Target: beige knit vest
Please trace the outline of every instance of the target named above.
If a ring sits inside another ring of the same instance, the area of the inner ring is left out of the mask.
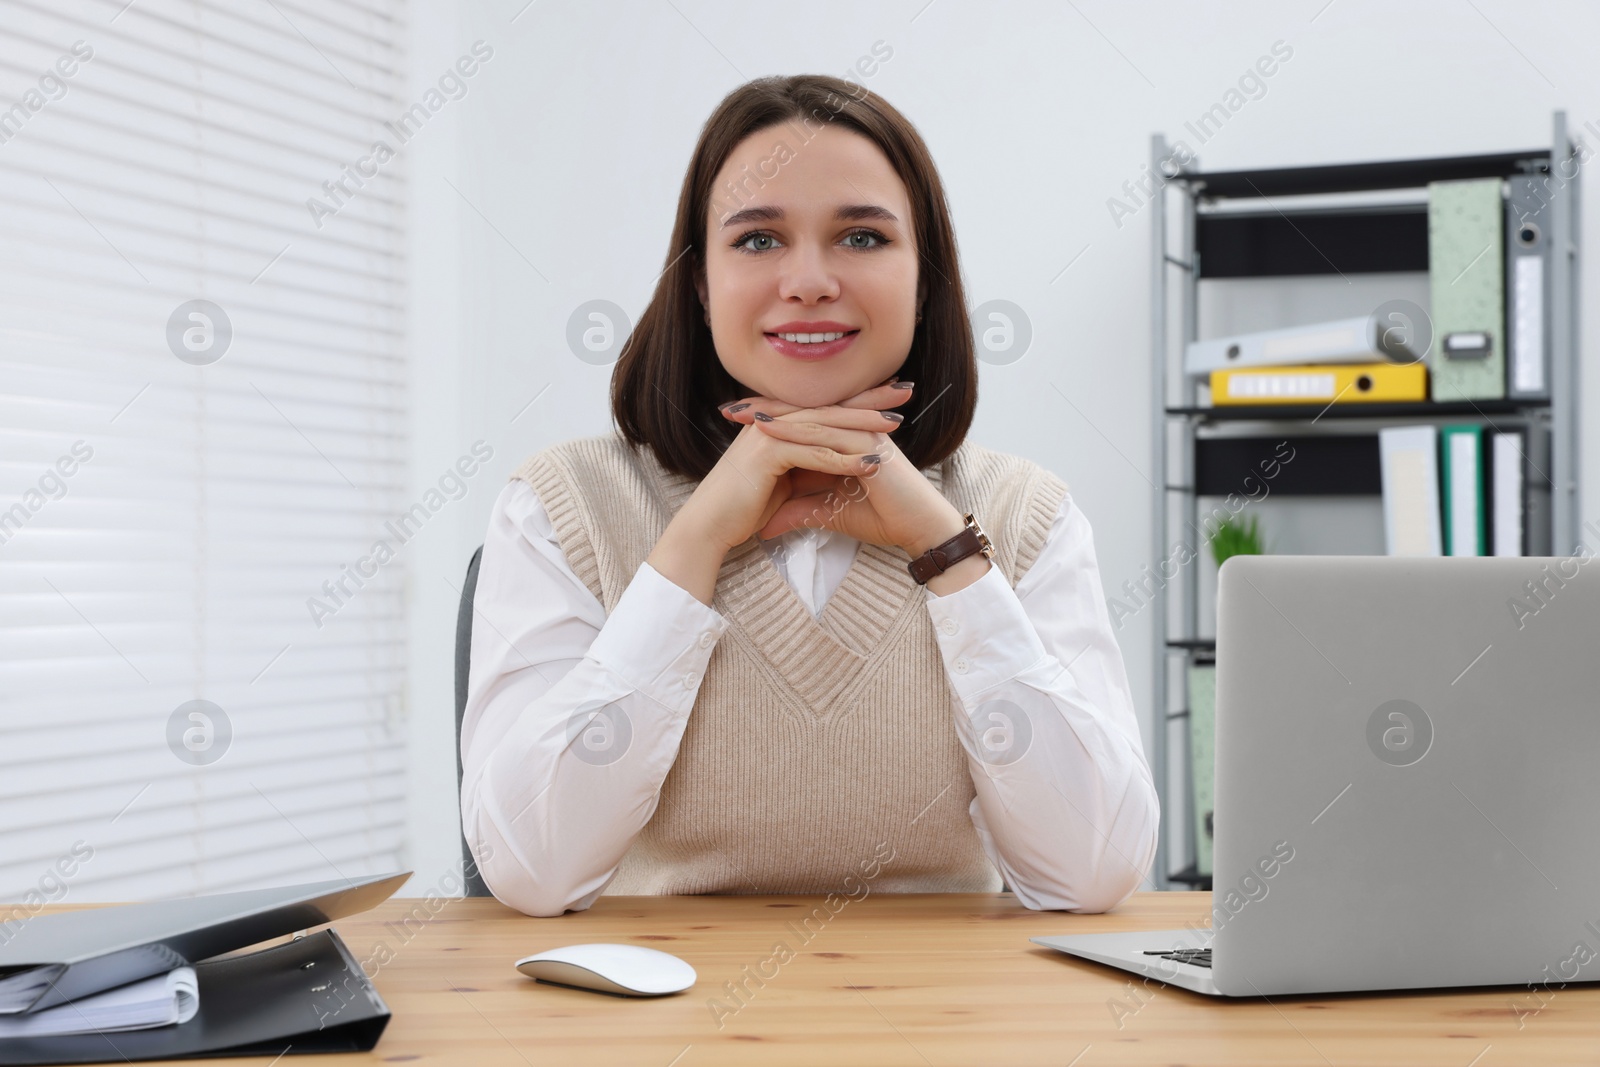
[[[657,808],[623,858],[607,894],[842,893],[868,877],[874,890],[897,892],[994,892],[1003,882],[982,849],[968,811],[976,793],[955,720],[965,712],[947,677],[922,587],[909,576],[905,551],[861,541],[850,571],[814,618],[754,535],[728,553],[719,571],[712,606],[731,623],[711,654],[673,767],[665,779]],[[635,451],[616,432],[554,444],[531,457],[512,475],[532,485],[550,518],[569,565],[610,613],[669,522],[700,483],[663,469],[649,449]],[[922,472],[960,512],[974,511],[996,548],[994,562],[1013,587],[1036,559],[1068,487],[1058,476],[1028,460],[967,442],[944,462]]]

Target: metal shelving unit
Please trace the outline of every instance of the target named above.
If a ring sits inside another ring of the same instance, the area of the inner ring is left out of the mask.
[[[1152,228],[1152,450],[1155,466],[1151,559],[1164,560],[1171,546],[1174,514],[1180,531],[1196,528],[1200,497],[1216,495],[1219,472],[1238,471],[1239,436],[1216,436],[1217,427],[1256,423],[1279,439],[1322,419],[1320,433],[1294,441],[1311,441],[1315,462],[1300,467],[1288,494],[1378,494],[1376,432],[1378,425],[1439,419],[1473,420],[1539,427],[1549,444],[1548,544],[1528,542],[1529,554],[1569,553],[1579,544],[1577,299],[1579,272],[1578,164],[1563,111],[1555,111],[1550,147],[1470,156],[1207,173],[1197,169],[1164,170],[1171,152],[1163,134],[1151,137],[1151,170],[1158,182]],[[1278,204],[1277,198],[1424,188],[1433,180],[1551,173],[1550,400],[1345,404],[1320,409],[1283,405],[1217,409],[1200,404],[1198,383],[1181,372],[1182,346],[1198,337],[1199,282],[1211,279],[1428,270],[1427,203],[1351,203],[1347,206]],[[1199,560],[1152,591],[1156,724],[1151,765],[1165,814],[1169,789],[1168,731],[1188,713],[1173,706],[1172,668],[1184,679],[1189,663],[1213,655],[1215,642],[1198,636]],[[1198,883],[1193,812],[1186,812],[1184,871],[1172,871],[1166,818],[1155,857],[1156,888]],[[1215,210],[1222,201],[1261,200],[1262,210]],[[1190,780],[1187,739],[1181,760],[1185,788]],[[1176,631],[1169,590],[1178,594]]]

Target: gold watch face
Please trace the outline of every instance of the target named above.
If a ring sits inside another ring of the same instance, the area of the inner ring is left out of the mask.
[[[965,517],[967,525],[976,532],[980,543],[980,551],[985,557],[992,558],[995,550],[991,542],[977,521],[974,513],[968,513]]]

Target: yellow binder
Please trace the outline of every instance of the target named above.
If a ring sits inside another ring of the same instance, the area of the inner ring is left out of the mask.
[[[1259,404],[1382,402],[1423,401],[1427,399],[1427,367],[1421,361],[1409,364],[1388,363],[1305,365],[1213,370],[1210,376],[1212,402],[1214,406]]]

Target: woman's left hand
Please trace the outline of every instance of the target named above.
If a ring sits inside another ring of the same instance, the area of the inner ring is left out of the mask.
[[[778,508],[757,535],[765,540],[802,526],[835,530],[862,541],[904,549],[912,558],[961,531],[964,518],[896,446],[892,439],[893,425],[886,422],[886,431],[875,435],[880,441],[881,461],[870,474],[841,476],[797,468],[790,474],[794,494]],[[789,441],[804,444],[813,442],[818,425],[852,425],[838,421],[840,412],[867,407],[881,410],[895,406],[910,398],[910,391],[887,384],[865,391],[836,405],[807,409],[765,396],[746,397],[723,408],[723,415],[731,421],[756,425],[760,430]],[[770,421],[753,418],[757,411],[772,417]],[[743,404],[749,405],[734,413],[728,409]]]

